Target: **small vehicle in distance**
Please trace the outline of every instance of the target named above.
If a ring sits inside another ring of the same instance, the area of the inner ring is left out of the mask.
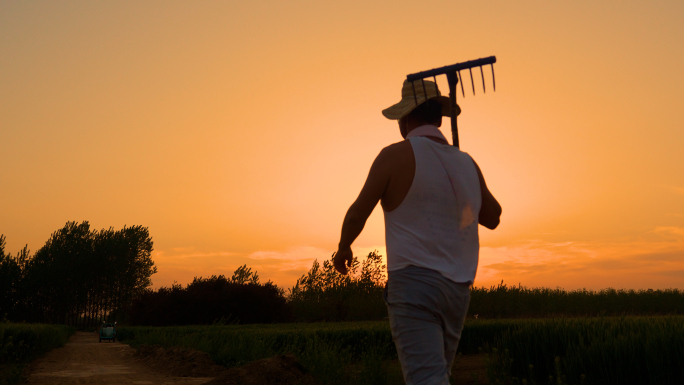
[[[110,340],[115,343],[116,337],[116,322],[112,323],[109,323],[103,322],[99,332],[99,342],[102,342],[102,340]]]

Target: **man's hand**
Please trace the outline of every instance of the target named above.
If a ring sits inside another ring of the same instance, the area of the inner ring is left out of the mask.
[[[334,261],[333,261],[335,269],[341,274],[346,275],[348,271],[347,267],[351,267],[352,262],[353,258],[353,253],[350,246],[345,248],[339,248],[334,257]]]
[[[482,173],[477,163],[473,160],[479,179],[481,192],[481,208],[479,214],[479,223],[485,227],[492,230],[498,226],[500,222],[500,217],[503,209],[487,187]]]

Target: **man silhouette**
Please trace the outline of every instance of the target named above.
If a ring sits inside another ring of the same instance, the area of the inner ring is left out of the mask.
[[[488,189],[478,166],[469,155],[450,145],[440,131],[442,116],[450,116],[449,99],[441,95],[435,82],[419,80],[402,84],[402,101],[382,111],[385,117],[398,121],[400,132],[405,140],[385,147],[375,159],[359,196],[346,213],[343,223],[340,244],[334,258],[335,269],[345,275],[353,257],[351,245],[361,232],[367,219],[380,200],[384,213],[388,271],[388,281],[385,293],[393,339],[397,349],[406,384],[447,384],[470,300],[470,291],[477,269],[479,248],[478,223],[490,229],[497,228],[502,208]],[[461,112],[457,105],[456,115]]]

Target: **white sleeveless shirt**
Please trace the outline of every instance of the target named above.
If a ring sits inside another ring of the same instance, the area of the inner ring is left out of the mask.
[[[415,158],[415,175],[411,186],[405,198],[397,208],[391,211],[384,211],[386,243],[389,273],[411,265],[436,270],[445,277],[457,283],[472,283],[476,275],[479,251],[478,220],[481,204],[481,193],[478,175],[472,157],[453,146],[438,143],[425,137],[409,137]]]

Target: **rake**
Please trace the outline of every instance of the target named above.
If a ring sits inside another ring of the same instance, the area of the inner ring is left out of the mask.
[[[486,92],[483,66],[490,65],[492,76],[493,89],[495,92],[494,64],[497,61],[495,56],[482,58],[429,70],[407,75],[407,79],[414,87],[414,97],[418,103],[415,93],[415,86],[412,81],[419,80],[423,81],[426,78],[432,77],[436,83],[436,76],[446,74],[449,87],[449,92],[451,116],[451,125],[453,141],[453,146],[460,147],[459,142],[456,111],[455,109],[456,103],[456,86],[460,81],[463,98],[465,98],[463,83],[460,71],[468,70],[470,77],[472,87],[473,95],[475,95],[475,88],[473,78],[472,69],[479,66],[482,77],[483,92]],[[422,82],[425,94],[425,83]]]

